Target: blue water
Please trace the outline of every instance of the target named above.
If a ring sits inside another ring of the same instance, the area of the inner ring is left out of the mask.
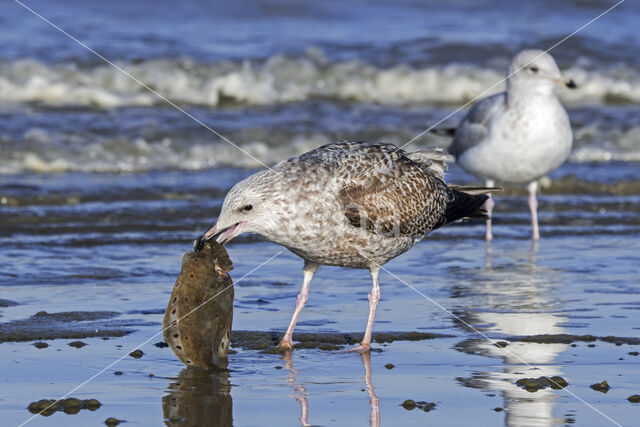
[[[141,425],[172,424],[171,414],[183,417],[182,425],[231,424],[244,425],[295,425],[305,420],[314,425],[383,425],[608,425],[610,421],[563,390],[546,390],[530,393],[514,385],[518,378],[560,374],[570,382],[569,390],[622,425],[634,424],[638,407],[625,399],[637,392],[638,346],[595,341],[596,346],[510,342],[503,352],[462,321],[497,340],[519,335],[551,334],[638,337],[640,210],[640,63],[638,58],[640,3],[629,0],[552,51],[561,68],[579,84],[577,91],[559,93],[569,112],[576,141],[569,161],[540,184],[541,243],[529,242],[529,219],[524,189],[507,187],[497,198],[494,244],[485,246],[482,223],[455,225],[434,232],[410,252],[388,263],[374,331],[425,331],[449,334],[452,338],[378,345],[369,362],[357,356],[299,349],[291,359],[240,349],[230,357],[230,374],[210,377],[187,372],[168,349],[145,345],[143,359],[125,358],[71,396],[98,399],[105,405],[97,411],[36,417],[30,425],[97,425],[111,416]],[[20,303],[0,310],[0,322],[27,318],[39,311],[116,311],[117,321],[133,322],[135,331],[123,338],[85,338],[87,346],[76,350],[65,340],[49,340],[47,349],[36,349],[31,342],[0,342],[2,424],[17,425],[32,415],[25,409],[31,401],[61,396],[160,331],[160,322],[184,252],[218,214],[225,193],[236,182],[259,169],[260,165],[12,1],[0,3],[0,298]],[[339,139],[380,140],[402,145],[502,78],[510,57],[524,47],[548,48],[615,3],[595,0],[517,2],[497,1],[302,2],[284,1],[143,1],[25,1],[29,6],[267,164]],[[229,245],[236,294],[234,330],[283,330],[292,312],[301,278],[301,260],[286,251],[245,279],[238,280],[281,249],[256,236],[242,236]],[[312,283],[310,300],[300,320],[300,331],[355,332],[364,328],[370,282],[363,271],[323,267]],[[448,139],[426,134],[407,149],[448,145]],[[434,411],[408,410],[399,405],[407,399],[437,403]],[[453,183],[474,183],[474,179],[452,164],[446,178]],[[613,388],[605,395],[588,386],[606,379]],[[448,312],[419,295],[392,275],[416,287]],[[442,124],[455,125],[465,112],[460,110]]]

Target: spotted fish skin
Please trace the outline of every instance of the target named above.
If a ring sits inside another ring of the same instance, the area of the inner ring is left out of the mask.
[[[232,324],[234,291],[233,283],[228,273],[233,267],[227,253],[222,246],[214,242],[209,242],[199,252],[188,252],[183,255],[180,274],[175,283],[163,320],[164,338],[179,360],[190,367],[226,369],[228,362],[227,358]]]

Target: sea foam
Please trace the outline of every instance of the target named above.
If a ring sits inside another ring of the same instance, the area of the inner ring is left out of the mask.
[[[135,63],[117,63],[121,67],[154,90],[176,103],[214,107],[230,103],[253,105],[267,105],[317,99],[379,103],[387,105],[418,104],[463,104],[504,79],[504,71],[465,64],[417,67],[400,64],[389,68],[381,68],[356,60],[328,63],[307,56],[295,57],[277,55],[265,60],[207,63],[196,62],[190,59],[158,59]],[[130,106],[153,106],[162,102],[158,97],[109,65],[47,64],[30,59],[0,62],[0,103],[42,103],[52,105],[73,105],[106,108]],[[564,101],[575,104],[590,103],[623,103],[640,102],[640,76],[636,70],[620,66],[607,69],[590,70],[576,65],[565,71],[580,85],[576,91],[561,90],[560,95]],[[500,83],[488,93],[493,93],[504,89],[504,83]]]

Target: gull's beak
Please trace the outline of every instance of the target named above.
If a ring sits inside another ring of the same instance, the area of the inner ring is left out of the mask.
[[[240,222],[230,226],[219,230],[217,224],[215,224],[208,230],[200,236],[194,241],[194,250],[197,251],[201,250],[207,242],[214,240],[218,243],[223,245],[232,239],[238,234],[238,230],[246,223],[244,222]]]
[[[577,88],[577,84],[575,83],[573,79],[569,78],[570,79],[565,79],[561,77],[557,77],[559,78],[554,78],[553,81],[560,86],[562,86],[566,87],[570,89],[575,89]]]

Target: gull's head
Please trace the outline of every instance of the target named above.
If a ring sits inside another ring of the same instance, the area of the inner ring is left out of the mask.
[[[552,92],[556,86],[562,86],[573,89],[577,87],[573,80],[565,78],[551,55],[541,50],[523,50],[514,57],[509,68],[509,74],[508,85],[510,89],[545,92]]]
[[[244,233],[256,233],[268,236],[271,229],[277,226],[278,219],[277,211],[281,201],[273,192],[274,177],[272,171],[263,171],[253,175],[236,184],[226,195],[217,222],[198,238],[194,243],[195,250],[201,249],[206,242],[213,240],[221,244],[225,244],[237,236]]]

